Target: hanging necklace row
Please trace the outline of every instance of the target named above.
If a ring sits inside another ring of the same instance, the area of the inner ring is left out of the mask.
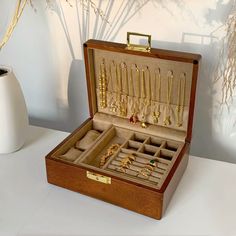
[[[123,117],[127,117],[128,113],[130,114],[129,121],[134,124],[140,121],[141,127],[146,128],[147,126],[147,119],[150,114],[154,124],[160,123],[161,109],[160,105],[162,81],[160,68],[154,69],[154,76],[152,81],[150,70],[148,66],[140,68],[135,64],[131,65],[129,71],[125,61],[118,64],[113,60],[107,68],[106,66],[104,57],[99,67],[99,106],[103,109],[108,108],[110,112]],[[179,127],[183,126],[183,118],[185,101],[186,91],[186,74],[182,73],[178,79],[177,96],[177,104],[175,112],[176,122],[176,126]],[[172,70],[169,70],[167,74],[167,78],[166,82],[167,86],[165,103],[163,107],[163,126],[169,126],[174,122],[171,120],[172,116],[171,104],[173,87],[174,75]],[[108,92],[110,100],[108,102]],[[128,111],[128,107],[130,107],[130,111]]]
[[[128,72],[126,64],[123,62],[117,66],[113,60],[109,67],[109,81],[111,98],[108,107],[109,105],[109,111],[117,114],[123,117],[127,117],[128,105],[128,97],[129,93],[128,89]],[[114,83],[113,74],[115,74],[115,85],[114,87]]]

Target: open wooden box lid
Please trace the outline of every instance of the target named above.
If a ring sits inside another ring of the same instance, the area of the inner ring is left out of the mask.
[[[140,36],[148,36],[148,40],[149,44],[147,46],[131,45],[129,38],[133,33],[128,33],[128,44],[124,44],[94,40],[88,40],[84,45],[84,52],[90,113],[91,118],[106,121],[120,127],[126,128],[178,141],[191,142],[196,86],[200,56],[201,55],[182,52],[151,48],[150,41],[150,36],[144,34]],[[101,105],[101,85],[99,81],[101,80],[101,73],[105,74],[105,105]],[[134,124],[130,123],[130,119],[135,112],[140,120],[145,119],[146,128],[141,127],[141,122]],[[118,108],[121,104],[125,105],[125,112],[121,113]],[[153,112],[160,114],[158,121],[153,119]],[[139,105],[133,105],[140,101]],[[148,100],[151,102],[144,103]]]

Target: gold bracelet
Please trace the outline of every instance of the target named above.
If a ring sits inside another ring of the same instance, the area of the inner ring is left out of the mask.
[[[100,168],[104,166],[108,158],[109,158],[120,148],[120,144],[112,144],[107,150],[105,154],[100,158]]]

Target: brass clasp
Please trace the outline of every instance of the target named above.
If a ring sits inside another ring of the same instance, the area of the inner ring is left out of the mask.
[[[99,174],[88,171],[86,173],[87,178],[91,179],[92,180],[106,184],[111,184],[111,177],[104,176]]]
[[[151,35],[143,34],[132,32],[127,32],[127,45],[126,49],[131,50],[146,52],[150,52],[151,48]],[[146,45],[131,44],[130,41],[130,37],[131,35],[136,36],[147,37],[148,39],[148,44]]]

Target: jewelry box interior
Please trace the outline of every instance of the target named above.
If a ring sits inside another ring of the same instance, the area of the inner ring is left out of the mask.
[[[183,147],[187,133],[193,65],[191,63],[153,58],[137,55],[137,56],[98,49],[89,49],[89,61],[87,70],[90,101],[90,107],[93,118],[80,129],[53,154],[54,158],[77,165],[88,167],[93,170],[130,180],[137,183],[157,189],[160,189]]]

